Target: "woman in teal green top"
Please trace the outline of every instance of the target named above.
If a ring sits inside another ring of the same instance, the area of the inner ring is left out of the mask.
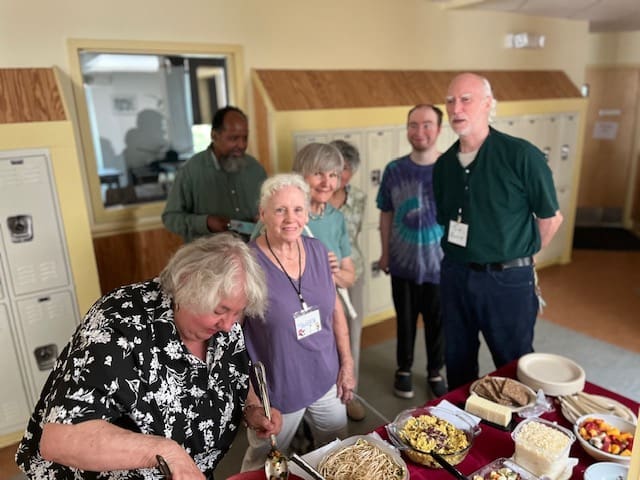
[[[343,159],[338,149],[330,144],[310,143],[301,149],[296,155],[293,166],[293,171],[302,175],[309,186],[311,200],[307,235],[320,239],[329,251],[329,260],[335,283],[337,287],[350,288],[355,280],[355,268],[351,256],[351,246],[343,214],[328,203],[335,190],[338,188],[340,176],[343,169]]]

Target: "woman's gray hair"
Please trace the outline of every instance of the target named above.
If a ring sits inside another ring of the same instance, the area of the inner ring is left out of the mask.
[[[344,161],[341,153],[335,146],[325,143],[309,143],[300,150],[296,155],[293,164],[292,170],[300,174],[304,177],[317,173],[335,172],[338,176],[338,187],[340,180],[340,175],[344,166]]]
[[[252,254],[251,249],[239,238],[229,233],[221,233],[205,237],[202,237],[180,247],[160,274],[160,282],[164,290],[173,297],[176,306],[181,305],[186,306],[196,314],[212,313],[222,300],[235,296],[243,290],[247,300],[245,314],[252,316],[263,316],[267,300],[267,289],[263,271]]]
[[[358,149],[352,144],[346,141],[339,139],[330,142],[330,145],[334,146],[339,150],[343,157],[345,163],[349,165],[350,170],[354,173],[357,171],[360,165],[360,157]]]
[[[310,203],[310,188],[301,175],[297,173],[280,173],[266,179],[261,186],[260,194],[259,207],[264,209],[271,198],[275,193],[286,187],[294,187],[299,189],[304,194],[305,200],[305,206],[308,210]]]

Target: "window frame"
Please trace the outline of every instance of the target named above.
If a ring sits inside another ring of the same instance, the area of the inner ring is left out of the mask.
[[[103,202],[100,182],[87,102],[83,84],[83,74],[80,61],[80,52],[127,54],[173,55],[195,55],[217,57],[225,56],[227,65],[228,91],[228,103],[244,109],[243,80],[243,51],[241,46],[220,44],[168,42],[110,40],[70,39],[68,45],[71,79],[80,144],[80,152],[85,192],[90,204],[90,223],[93,236],[102,236],[117,232],[141,230],[163,226],[160,218],[166,201],[154,201],[132,204],[120,204],[116,206],[106,207]]]

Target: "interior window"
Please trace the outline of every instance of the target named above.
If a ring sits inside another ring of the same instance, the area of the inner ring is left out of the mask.
[[[101,47],[85,47],[78,45],[73,49],[77,59],[76,96],[86,164],[87,180],[91,194],[94,226],[115,221],[153,215],[157,219],[177,171],[186,160],[209,145],[212,112],[228,104],[238,104],[234,101],[236,58],[234,49],[223,49],[212,47],[210,52],[202,52],[202,47],[190,50],[188,45],[162,48],[134,49]]]

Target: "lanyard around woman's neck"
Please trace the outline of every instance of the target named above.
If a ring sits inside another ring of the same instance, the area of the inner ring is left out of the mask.
[[[301,291],[301,281],[302,277],[301,262],[301,253],[300,246],[297,239],[296,244],[298,251],[298,262],[299,268],[298,285],[297,287],[290,276],[287,272],[284,266],[276,255],[269,242],[267,234],[265,230],[265,240],[268,248],[292,286],[296,292],[301,303],[302,309],[307,310],[307,305],[302,296]]]

